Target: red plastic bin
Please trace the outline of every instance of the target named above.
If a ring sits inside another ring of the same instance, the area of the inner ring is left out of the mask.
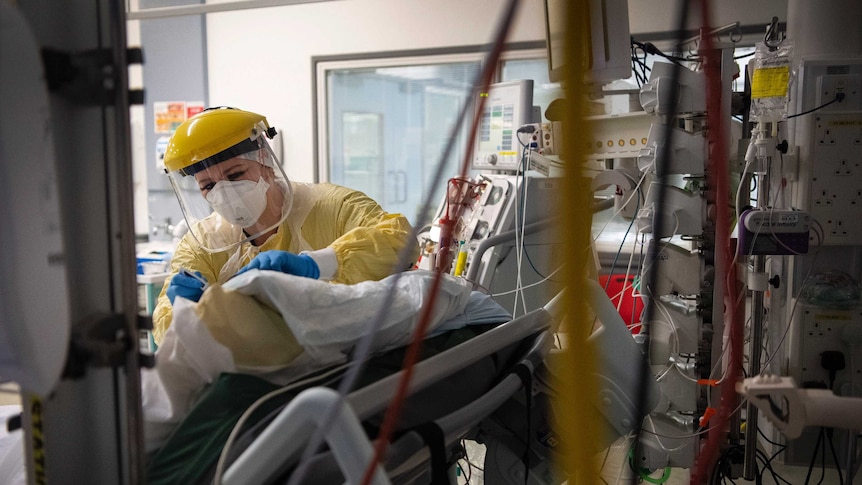
[[[633,334],[638,334],[640,330],[641,315],[643,310],[644,304],[641,298],[636,298],[632,296],[632,286],[634,279],[634,275],[616,274],[609,275],[600,275],[599,282],[606,292],[615,307],[619,306],[619,313],[623,320],[630,329]],[[622,297],[622,304],[619,303]]]

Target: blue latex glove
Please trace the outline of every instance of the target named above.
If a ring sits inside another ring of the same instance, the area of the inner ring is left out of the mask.
[[[270,250],[261,253],[257,256],[247,265],[238,271],[237,275],[251,269],[269,270],[282,272],[288,274],[316,279],[319,278],[320,272],[317,263],[310,257],[306,255],[296,255],[286,251],[274,250]]]
[[[174,304],[174,300],[178,296],[197,302],[200,298],[207,285],[206,280],[199,272],[195,272],[197,278],[187,271],[183,269],[175,275],[173,277],[166,293],[172,305]]]

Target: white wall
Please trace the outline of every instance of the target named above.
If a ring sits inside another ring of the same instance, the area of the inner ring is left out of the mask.
[[[787,8],[788,0],[712,0],[710,4],[712,9],[710,22],[715,28],[738,21],[742,26],[763,25],[765,34],[765,27],[775,15],[782,22],[787,22]],[[630,28],[632,33],[675,32],[677,28],[680,0],[629,0]],[[690,2],[691,6],[687,25],[687,29],[698,29],[701,23],[701,17],[698,6],[699,2]]]
[[[264,114],[283,134],[285,166],[291,178],[298,181],[312,181],[314,172],[312,125],[312,86],[311,57],[316,56],[349,54],[485,44],[489,42],[506,0],[339,0],[334,1],[209,14],[207,20],[209,91],[211,105],[230,105]],[[786,21],[787,0],[715,0],[712,24],[720,26],[738,20],[744,25],[766,25],[774,15]],[[629,15],[632,33],[671,32],[675,30],[678,0],[629,0]],[[543,0],[523,0],[509,41],[541,41],[545,39]],[[688,24],[695,27],[701,19],[698,14]]]
[[[209,14],[207,21],[210,105],[231,105],[263,114],[283,135],[285,167],[291,180],[312,182],[314,170],[312,128],[312,82],[311,60],[313,56],[435,48],[449,46],[488,44],[506,1],[498,0],[342,0],[337,1]],[[523,0],[509,41],[535,41],[545,39],[543,0]]]

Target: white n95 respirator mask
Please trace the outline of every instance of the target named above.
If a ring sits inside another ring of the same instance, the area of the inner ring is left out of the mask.
[[[215,211],[232,224],[245,228],[252,226],[260,218],[267,206],[267,191],[270,186],[262,177],[256,182],[251,180],[229,181],[219,181],[205,197]]]

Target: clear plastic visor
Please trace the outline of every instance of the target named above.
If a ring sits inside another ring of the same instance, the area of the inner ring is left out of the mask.
[[[187,168],[167,173],[176,194],[191,234],[201,247],[210,252],[219,252],[231,249],[248,240],[260,244],[285,220],[291,208],[293,195],[291,185],[278,160],[264,137],[260,136],[253,140],[253,150],[238,154],[230,153],[230,157],[210,163],[193,165]]]

